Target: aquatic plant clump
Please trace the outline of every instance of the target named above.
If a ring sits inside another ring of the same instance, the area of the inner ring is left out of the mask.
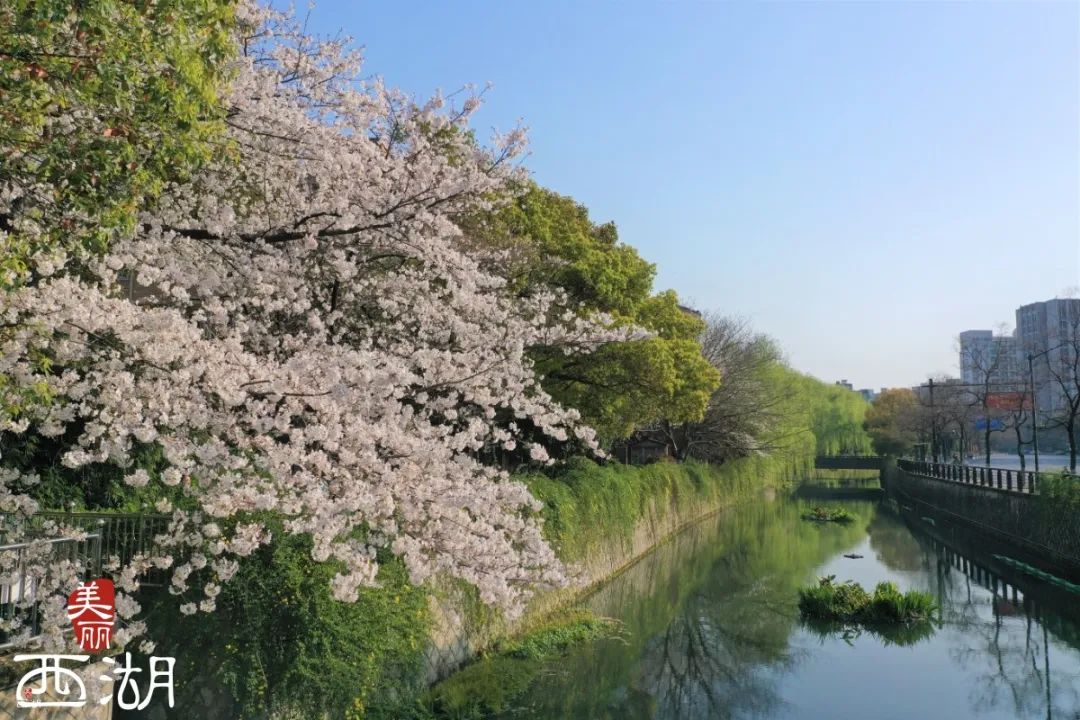
[[[855,521],[855,516],[843,507],[830,508],[818,506],[802,514],[803,519],[818,522],[826,522],[849,523]]]
[[[867,624],[917,623],[929,621],[938,607],[931,594],[923,591],[914,590],[903,593],[891,582],[880,582],[870,594],[860,585],[852,581],[841,583],[834,582],[836,576],[828,576],[820,579],[818,583],[799,590],[799,608],[802,615],[808,618]]]

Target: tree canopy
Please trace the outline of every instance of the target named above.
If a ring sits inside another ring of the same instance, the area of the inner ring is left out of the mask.
[[[887,390],[878,395],[866,414],[865,427],[872,440],[875,451],[880,454],[898,456],[908,453],[919,439],[922,409],[914,392],[906,388]]]
[[[101,250],[118,232],[131,231],[145,200],[159,193],[167,181],[180,178],[211,155],[226,112],[220,100],[233,50],[234,0],[131,2],[127,0],[102,0],[74,3],[69,0],[12,0],[0,6],[0,288],[24,281],[32,270],[46,276],[62,264],[57,251]]]
[[[648,428],[644,434],[665,443],[678,458],[692,457],[713,462],[722,462],[751,455],[778,454],[799,457],[815,454],[869,451],[869,439],[861,427],[867,404],[859,394],[818,380],[798,372],[787,365],[777,344],[770,338],[754,331],[745,321],[719,315],[708,315],[701,339],[703,355],[719,372],[723,380],[711,396],[702,420],[680,423],[663,420]]]
[[[721,377],[701,354],[699,336],[705,326],[698,314],[681,306],[674,291],[653,292],[655,266],[642,259],[635,249],[619,242],[614,223],[595,224],[582,204],[530,182],[517,189],[513,201],[493,212],[467,216],[461,222],[469,242],[491,255],[491,267],[505,277],[518,294],[528,295],[540,288],[555,287],[584,313],[599,313],[611,317],[615,326],[640,328],[649,336],[602,346],[590,354],[569,356],[558,348],[535,347],[532,354],[546,389],[557,401],[579,410],[584,420],[608,440],[627,436],[636,429],[664,418],[676,423],[700,419]]]
[[[237,573],[239,560],[269,541],[268,517],[292,534],[310,536],[313,561],[333,561],[332,595],[346,601],[377,581],[381,553],[400,558],[414,583],[445,573],[475,585],[483,601],[516,609],[534,586],[565,582],[561,564],[541,534],[536,503],[525,486],[478,458],[485,447],[515,449],[540,465],[549,460],[544,440],[596,449],[595,432],[544,390],[528,353],[531,348],[559,349],[570,357],[619,340],[628,333],[553,287],[517,292],[464,251],[455,218],[485,209],[522,175],[513,164],[525,138],[514,130],[479,148],[465,130],[479,100],[470,96],[457,108],[440,95],[423,104],[381,82],[362,80],[360,54],[342,41],[313,39],[291,15],[244,3],[226,104],[228,153],[213,156],[182,181],[170,182],[130,234],[117,234],[98,257],[58,259],[55,270],[3,292],[0,324],[27,330],[0,335],[0,430],[9,446],[22,441],[28,452],[0,457],[0,509],[31,514],[56,479],[92,490],[81,479],[104,473],[172,518],[152,554],[115,571],[119,591],[132,592],[150,567],[167,568],[184,612],[213,611],[222,584]],[[71,564],[51,563],[39,581],[40,594],[74,586]],[[46,449],[53,474],[44,484],[36,447]],[[50,643],[62,643],[60,618],[49,616]],[[116,641],[123,644],[141,629],[134,621],[117,632]],[[35,390],[49,402],[21,404],[11,400]],[[128,618],[134,605],[117,603]]]

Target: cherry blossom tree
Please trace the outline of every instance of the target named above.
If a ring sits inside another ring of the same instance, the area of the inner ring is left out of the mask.
[[[558,291],[515,295],[465,251],[454,217],[481,209],[522,172],[515,164],[526,142],[521,128],[495,137],[487,149],[470,140],[468,121],[480,102],[474,93],[420,103],[376,80],[360,80],[361,57],[343,41],[321,41],[304,34],[289,15],[246,4],[239,11],[242,35],[226,116],[228,136],[217,159],[185,183],[170,186],[131,237],[115,242],[104,256],[53,251],[33,257],[34,281],[3,295],[0,311],[0,431],[72,439],[59,459],[69,470],[105,465],[122,469],[127,486],[149,494],[172,519],[157,552],[116,570],[119,591],[133,592],[150,567],[170,568],[172,590],[185,598],[184,612],[212,611],[219,588],[237,571],[237,560],[268,540],[264,518],[285,517],[286,532],[312,534],[314,560],[340,564],[332,589],[341,601],[378,580],[377,550],[386,549],[403,558],[415,583],[446,573],[477,586],[481,599],[514,611],[535,585],[565,583],[564,570],[541,534],[537,502],[522,484],[476,459],[484,447],[515,448],[527,436],[596,447],[592,430],[543,392],[526,352],[538,344],[580,354],[629,335],[609,329],[606,317],[585,317]],[[5,467],[0,510],[32,513],[33,467]],[[59,566],[42,571],[42,587],[67,588],[74,570]],[[133,462],[138,449],[160,447],[162,460],[147,468]],[[47,629],[62,613],[62,597],[45,605]],[[548,461],[543,444],[524,447],[536,462]],[[134,622],[116,635],[120,643],[143,630]],[[131,617],[138,606],[125,594],[118,611]],[[29,393],[49,401],[26,402]]]

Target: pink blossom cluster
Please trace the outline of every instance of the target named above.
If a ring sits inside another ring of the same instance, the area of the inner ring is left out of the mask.
[[[341,600],[355,599],[359,587],[376,583],[380,547],[402,558],[417,584],[442,573],[473,583],[484,600],[514,611],[535,585],[565,583],[564,569],[541,534],[537,503],[525,486],[477,459],[484,448],[523,449],[536,462],[550,462],[544,447],[521,437],[525,425],[557,442],[573,440],[595,448],[594,433],[542,391],[526,351],[539,345],[579,352],[628,337],[603,318],[585,316],[554,291],[515,295],[466,248],[454,217],[490,206],[516,176],[525,136],[518,128],[482,147],[471,139],[467,123],[479,100],[472,94],[459,107],[440,95],[422,105],[376,80],[360,80],[360,56],[343,42],[304,37],[288,15],[245,4],[241,48],[229,99],[227,136],[216,161],[182,184],[172,185],[133,236],[116,241],[104,257],[40,256],[35,281],[2,297],[0,347],[0,400],[47,386],[49,402],[0,404],[0,431],[59,436],[78,426],[80,435],[58,461],[70,469],[103,462],[124,469],[126,484],[162,490],[158,510],[172,514],[162,553],[115,570],[119,589],[132,592],[150,567],[168,568],[185,612],[212,611],[221,585],[237,571],[237,561],[270,539],[260,517],[284,517],[287,532],[311,534],[314,560],[341,563],[332,591]],[[35,503],[10,488],[27,486],[25,468],[0,476],[0,508],[29,514]],[[163,467],[135,468],[132,450],[148,443],[162,448]],[[71,579],[69,567],[53,579],[58,589]],[[120,613],[130,617],[138,608],[126,597]]]

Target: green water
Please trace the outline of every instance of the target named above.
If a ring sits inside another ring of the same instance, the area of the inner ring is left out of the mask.
[[[1080,718],[1080,598],[993,563],[991,547],[952,528],[863,499],[838,502],[859,516],[850,526],[801,521],[800,513],[822,500],[779,499],[746,505],[694,526],[664,545],[586,600],[587,608],[622,622],[622,636],[578,645],[568,655],[544,665],[527,690],[504,705],[499,718],[820,718],[824,719],[915,718]],[[929,637],[886,640],[871,634],[824,632],[801,625],[796,608],[796,588],[826,574],[868,585],[891,579],[902,589],[931,590],[942,606],[941,625]]]

